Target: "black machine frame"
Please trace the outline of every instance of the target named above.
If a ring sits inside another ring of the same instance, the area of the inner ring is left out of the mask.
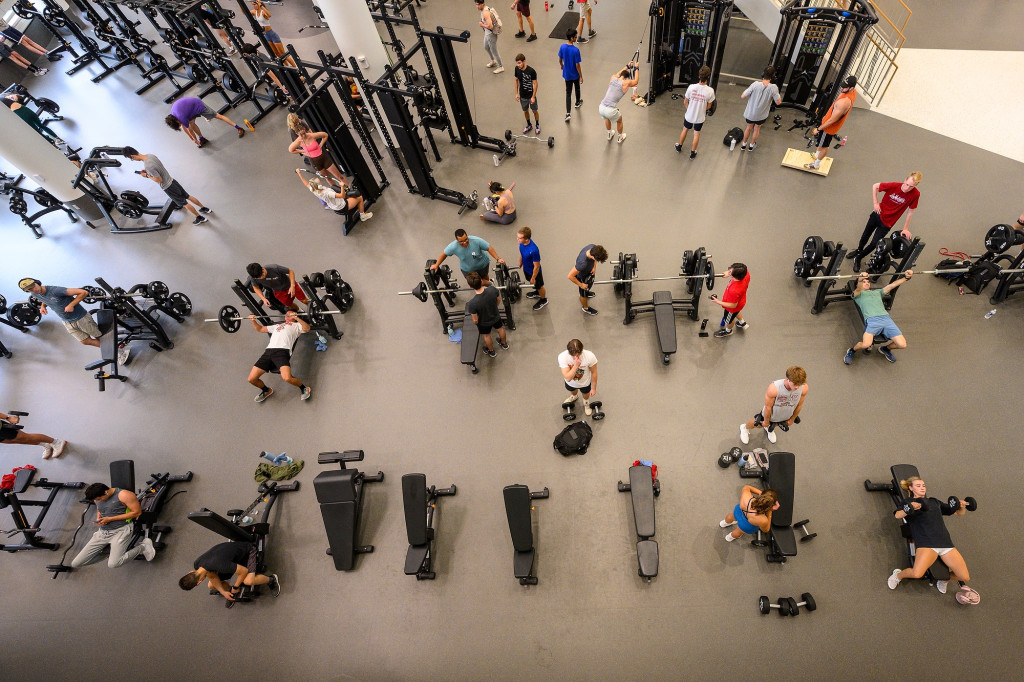
[[[706,65],[711,68],[710,87],[717,88],[733,7],[733,0],[652,0],[650,8],[650,38],[647,57],[650,65],[650,87],[646,102],[651,105],[661,93],[686,88],[697,81],[699,68]]]
[[[10,534],[21,533],[24,537],[24,542],[15,544],[0,544],[0,550],[12,553],[23,550],[43,549],[55,550],[60,546],[56,543],[44,542],[39,535],[42,523],[60,491],[64,489],[80,489],[85,487],[85,482],[52,482],[45,478],[34,480],[38,470],[34,468],[21,468],[16,472],[13,486],[8,489],[0,489],[0,509],[9,507],[15,527]],[[24,500],[18,496],[24,493],[30,488],[41,488],[48,491],[47,498],[40,500]],[[40,508],[36,518],[30,522],[25,512],[25,507],[36,507]],[[26,413],[11,413],[20,415]]]

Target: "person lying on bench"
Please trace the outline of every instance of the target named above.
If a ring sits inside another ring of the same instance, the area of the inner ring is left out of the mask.
[[[373,212],[366,212],[364,200],[361,195],[348,196],[350,184],[342,181],[342,192],[336,192],[333,187],[318,178],[311,179],[307,181],[304,176],[304,169],[296,169],[299,178],[309,191],[319,198],[329,210],[337,211],[358,209],[360,221],[365,222],[373,217]]]
[[[101,561],[103,549],[109,545],[110,551],[107,564],[111,568],[115,568],[135,559],[141,552],[147,561],[152,561],[156,554],[156,550],[151,540],[146,538],[131,549],[127,549],[135,532],[130,522],[141,514],[141,504],[133,491],[116,488],[112,488],[102,483],[94,483],[86,488],[84,497],[96,504],[96,523],[100,527],[77,556],[72,561],[72,568],[79,568]]]
[[[271,333],[270,340],[264,352],[251,369],[248,379],[249,383],[261,390],[254,400],[260,403],[264,401],[274,393],[274,389],[267,387],[260,377],[267,372],[278,369],[283,380],[299,388],[302,400],[309,400],[312,390],[291,374],[290,362],[293,348],[298,336],[310,330],[310,325],[290,309],[286,312],[284,321],[269,328],[258,323],[255,315],[248,316],[255,330],[261,333]]]
[[[907,345],[905,337],[893,321],[883,303],[883,296],[911,279],[913,271],[908,269],[903,277],[880,289],[871,289],[870,275],[866,272],[861,273],[853,294],[855,303],[860,311],[865,323],[862,339],[847,351],[844,358],[844,363],[850,366],[857,350],[869,348],[873,345],[875,335],[881,333],[890,340],[890,344],[879,347],[879,352],[891,363],[897,362],[891,351],[895,349],[905,349]]]
[[[955,549],[942,517],[952,515],[964,516],[968,502],[962,501],[954,508],[934,497],[926,497],[927,489],[923,479],[915,476],[900,482],[900,486],[908,496],[902,508],[893,513],[895,519],[906,519],[916,550],[913,567],[901,570],[896,568],[888,578],[888,587],[894,591],[903,578],[921,578],[934,562],[940,558],[949,569],[950,579],[958,582],[961,590],[955,595],[958,603],[974,605],[980,603],[980,595],[966,584],[970,578],[965,562],[959,551]],[[936,580],[936,587],[940,593],[946,594],[948,581]]]
[[[756,535],[759,530],[766,534],[770,532],[772,512],[779,508],[778,494],[772,489],[762,491],[750,485],[745,485],[741,493],[741,499],[732,512],[728,513],[724,520],[720,521],[720,527],[727,528],[733,525],[737,525],[736,529],[727,533],[725,537],[726,541],[731,542],[739,538],[744,534]]]
[[[256,544],[244,542],[232,541],[217,544],[194,561],[194,569],[179,579],[179,586],[186,591],[191,590],[204,580],[208,580],[209,589],[218,591],[227,601],[234,601],[244,584],[251,587],[268,584],[274,598],[281,594],[281,586],[277,575],[273,574],[269,576],[257,573],[258,553]],[[233,576],[238,576],[233,586],[229,582]]]

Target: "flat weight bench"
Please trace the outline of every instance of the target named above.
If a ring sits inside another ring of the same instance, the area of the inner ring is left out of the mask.
[[[638,575],[650,582],[651,578],[656,577],[658,573],[659,558],[658,543],[652,539],[655,534],[655,519],[654,498],[660,494],[660,481],[653,478],[651,466],[635,465],[629,468],[629,483],[617,482],[618,492],[631,492],[635,529],[639,539],[636,546],[639,567]]]
[[[373,553],[374,545],[357,545],[357,532],[363,499],[363,487],[365,483],[380,482],[384,480],[384,474],[381,470],[374,476],[366,476],[363,472],[345,467],[347,462],[363,461],[364,450],[350,450],[343,452],[323,452],[318,454],[318,465],[340,463],[340,469],[322,472],[314,478],[314,487],[321,511],[329,545],[326,554],[333,557],[336,570],[353,570],[356,554]]]
[[[653,296],[655,323],[663,364],[669,364],[670,356],[677,352],[677,340],[675,316],[671,291],[654,291]]]
[[[71,482],[65,483],[49,481],[45,478],[32,482],[38,470],[32,468],[23,468],[14,473],[15,477],[12,488],[0,489],[0,509],[10,508],[15,528],[7,534],[22,533],[25,541],[19,544],[0,544],[0,550],[13,553],[22,550],[42,549],[55,550],[60,546],[56,543],[44,542],[38,535],[41,525],[56,497],[61,489],[80,489],[86,486],[84,482]],[[28,487],[41,488],[49,491],[45,500],[23,500],[18,496],[25,493]],[[42,508],[31,526],[23,508],[30,506]]]
[[[460,353],[460,358],[461,364],[468,365],[472,373],[476,374],[479,370],[476,364],[480,343],[480,334],[478,326],[473,323],[471,314],[467,310],[464,314],[462,325],[462,337]]]
[[[872,483],[869,479],[864,481],[865,489],[870,492],[885,492],[889,493],[896,509],[902,509],[906,495],[900,486],[900,481],[920,476],[916,466],[908,464],[898,464],[890,467],[892,478],[891,483]],[[916,556],[916,547],[913,541],[907,521],[903,519],[901,525],[901,534],[906,544],[907,567],[913,567]],[[942,561],[935,561],[926,572],[924,577],[933,585],[938,580],[949,580],[949,569]]]
[[[97,370],[93,377],[98,381],[100,393],[105,391],[105,382],[109,380],[126,381],[127,377],[118,373],[118,358],[117,319],[114,311],[106,308],[93,311],[96,323],[100,330],[100,349],[101,359],[85,366],[86,371]],[[107,365],[111,365],[111,371],[103,371]]]
[[[536,551],[535,551],[532,524],[532,500],[549,498],[549,491],[547,487],[532,493],[526,485],[515,484],[504,487],[503,493],[510,532],[514,549],[514,576],[524,586],[538,584],[538,578],[533,575]]]
[[[438,489],[434,486],[427,487],[425,474],[413,473],[402,476],[402,486],[407,534],[409,544],[404,569],[405,575],[415,575],[418,580],[434,580],[436,575],[432,568],[434,531],[433,520],[437,497],[455,495],[457,490],[454,483],[448,488]]]
[[[751,453],[747,460],[748,464],[740,469],[740,477],[745,478],[755,477],[751,472],[757,471],[756,477],[763,480],[767,486],[778,493],[780,506],[772,515],[771,529],[766,539],[760,530],[752,544],[756,546],[767,546],[766,560],[770,563],[785,563],[787,557],[797,556],[797,540],[795,531],[800,530],[803,534],[799,541],[806,542],[817,536],[807,530],[808,519],[793,524],[795,465],[795,454],[786,452],[766,453],[759,449]]]

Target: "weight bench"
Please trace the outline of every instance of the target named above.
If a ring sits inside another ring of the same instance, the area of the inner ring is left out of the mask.
[[[230,520],[206,508],[188,514],[188,519],[229,540],[255,544],[257,552],[256,573],[266,572],[265,560],[270,529],[269,519],[279,494],[298,490],[301,484],[297,481],[287,484],[282,484],[276,481],[268,481],[259,485],[257,498],[245,509],[232,509],[227,512]],[[233,602],[228,602],[228,609],[238,602],[248,602],[259,596],[260,586],[244,586]],[[258,521],[242,526],[244,517],[264,501],[265,505]]]
[[[478,326],[473,323],[471,314],[466,310],[462,322],[462,336],[460,356],[461,363],[469,366],[473,374],[478,373],[479,369],[476,364],[480,343],[480,334]]]
[[[363,497],[363,487],[365,483],[384,481],[383,471],[369,477],[355,469],[346,468],[346,463],[362,461],[364,457],[364,450],[351,450],[342,452],[321,452],[318,456],[318,465],[340,463],[340,469],[322,472],[315,477],[314,485],[329,543],[327,554],[333,557],[336,570],[353,570],[356,554],[373,552],[373,545],[357,545],[357,532]]]
[[[547,487],[532,493],[526,485],[514,484],[504,487],[503,493],[510,532],[514,549],[514,575],[522,586],[538,584],[538,578],[533,575],[535,553],[531,513],[533,499],[545,499],[549,497],[549,491]]]
[[[38,470],[34,468],[22,468],[14,473],[14,480],[11,487],[0,489],[0,509],[10,508],[15,528],[7,534],[23,533],[25,542],[18,544],[0,544],[0,550],[13,553],[21,550],[42,549],[55,550],[60,546],[56,543],[44,542],[38,535],[41,525],[56,497],[61,489],[80,489],[86,486],[84,482],[74,482],[62,483],[49,481],[45,478],[32,482]],[[25,493],[28,487],[41,488],[49,491],[45,500],[23,500],[18,496]],[[42,508],[31,526],[23,508],[29,506]]]
[[[846,287],[851,299],[854,303],[855,308],[862,325],[862,329],[861,334],[863,334],[864,325],[866,325],[866,321],[860,307],[856,305],[853,295],[853,290],[855,289],[857,280],[851,280]],[[891,340],[882,333],[874,335],[873,344],[878,345],[887,345]],[[873,347],[864,348],[862,352],[868,356],[871,352]],[[883,302],[887,297],[883,293]]]
[[[740,467],[740,477],[745,478],[760,478],[767,486],[778,493],[780,507],[773,512],[770,531],[766,539],[760,530],[752,544],[759,547],[768,546],[766,560],[770,563],[786,563],[786,557],[797,556],[797,540],[795,531],[800,530],[803,534],[799,541],[806,542],[816,537],[816,533],[810,533],[807,528],[808,519],[796,523],[792,523],[794,503],[795,457],[794,453],[782,452],[766,453],[758,449],[751,453],[747,460],[746,466]]]
[[[902,509],[906,495],[900,486],[900,482],[919,475],[918,469],[914,465],[906,464],[898,464],[889,468],[893,479],[890,483],[874,483],[867,479],[863,482],[865,489],[870,492],[888,492],[896,509]],[[916,547],[913,541],[908,523],[904,517],[901,524],[901,534],[906,543],[907,567],[913,567],[916,555]],[[938,580],[949,580],[949,574],[948,567],[941,561],[935,561],[925,574],[925,578],[933,585]]]
[[[101,332],[100,341],[100,349],[101,359],[85,366],[86,371],[97,370],[93,377],[98,381],[100,393],[105,391],[105,384],[107,380],[127,381],[127,377],[118,373],[118,345],[117,330],[118,324],[116,314],[112,309],[99,309],[91,312]],[[107,365],[111,365],[111,371],[103,371]]]
[[[652,298],[653,303],[656,329],[659,341],[659,345],[663,358],[663,364],[669,364],[670,356],[676,353],[677,347],[676,329],[672,295],[670,291],[655,291]]]
[[[427,488],[425,474],[413,473],[402,476],[402,486],[406,525],[409,544],[404,569],[405,575],[415,575],[418,580],[434,580],[437,574],[431,569],[433,554],[432,545],[435,533],[433,522],[436,497],[456,495],[456,487],[454,483],[449,488],[437,489],[434,485]]]
[[[650,582],[651,578],[656,577],[658,573],[659,555],[657,542],[652,539],[655,534],[655,519],[654,498],[660,494],[660,482],[652,476],[652,467],[644,465],[634,465],[629,468],[629,483],[625,484],[620,480],[617,485],[619,492],[630,492],[631,496],[636,533],[639,539],[636,546],[639,567],[638,575]]]

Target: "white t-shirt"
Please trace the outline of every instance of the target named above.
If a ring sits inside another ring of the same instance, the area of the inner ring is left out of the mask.
[[[580,356],[581,361],[574,377],[565,383],[574,388],[583,388],[592,384],[591,367],[596,365],[598,361],[594,353],[584,348]],[[559,366],[563,369],[573,366],[575,360],[568,350],[560,352],[558,359]]]
[[[703,123],[706,118],[707,106],[715,100],[715,94],[713,89],[709,86],[698,83],[689,85],[685,93],[685,97],[689,102],[685,115],[686,121],[695,124]]]
[[[331,188],[322,186],[321,191],[314,191],[310,186],[310,191],[316,196],[325,202],[333,210],[342,210],[347,208],[347,198],[338,198],[335,191]]]
[[[267,327],[271,334],[270,341],[267,347],[269,349],[277,348],[291,351],[292,347],[299,336],[305,332],[302,326],[299,322],[290,323],[281,321],[283,322]]]

